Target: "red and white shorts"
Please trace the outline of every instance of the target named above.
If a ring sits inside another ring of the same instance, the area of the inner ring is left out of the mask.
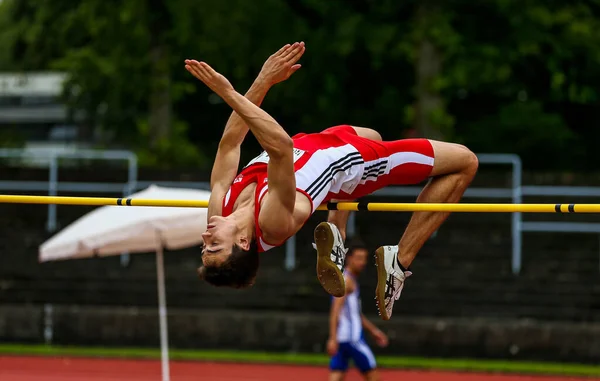
[[[411,185],[418,184],[424,181],[430,176],[434,163],[434,150],[428,139],[407,139],[392,141],[377,141],[358,136],[355,129],[348,125],[342,125],[326,129],[321,133],[334,134],[340,139],[356,148],[364,160],[364,172],[359,183],[351,193],[346,193],[342,191],[328,195],[327,199],[335,198],[344,199],[356,199],[370,194],[382,188],[392,185]]]
[[[348,125],[342,125],[329,128],[317,134],[300,134],[293,137],[294,145],[298,156],[295,163],[296,182],[297,190],[308,196],[313,203],[313,211],[321,204],[332,199],[351,200],[363,197],[389,185],[398,185],[419,184],[430,176],[434,163],[434,152],[431,143],[426,139],[408,139],[393,141],[377,141],[358,136],[355,129]]]

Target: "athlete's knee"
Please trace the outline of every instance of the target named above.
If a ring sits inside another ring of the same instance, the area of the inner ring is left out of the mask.
[[[458,172],[465,177],[471,179],[476,175],[479,165],[479,161],[476,155],[468,148],[462,144],[458,144],[452,143],[455,157],[459,164],[458,168],[459,168]]]
[[[369,139],[377,141],[383,141],[381,134],[377,131],[375,130],[369,129],[369,133],[370,135]]]
[[[345,372],[337,370],[335,370],[331,372],[329,376],[329,381],[342,381],[344,380]]]
[[[434,151],[434,175],[460,174],[469,177],[474,177],[478,169],[479,163],[477,156],[468,148],[461,144],[436,141],[430,140]]]
[[[372,140],[379,141],[383,141],[382,137],[379,132],[370,128],[352,126],[355,130],[358,135],[365,138]]]
[[[464,170],[467,174],[474,176],[478,169],[479,163],[478,158],[475,153],[465,146],[458,143],[457,145],[461,151],[461,156],[463,156]]]

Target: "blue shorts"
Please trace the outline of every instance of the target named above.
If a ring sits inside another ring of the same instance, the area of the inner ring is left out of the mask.
[[[376,368],[376,363],[375,358],[371,350],[364,340],[362,339],[356,342],[343,342],[339,343],[338,353],[331,358],[330,365],[330,369],[333,371],[340,371],[345,372],[348,368],[350,358],[359,370],[363,373],[368,372]]]

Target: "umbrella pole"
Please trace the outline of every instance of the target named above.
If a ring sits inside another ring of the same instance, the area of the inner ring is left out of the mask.
[[[167,311],[166,302],[164,268],[162,243],[158,244],[156,254],[157,276],[158,291],[159,311],[159,324],[160,334],[161,354],[162,376],[162,381],[169,381],[170,377],[169,365],[168,342]]]

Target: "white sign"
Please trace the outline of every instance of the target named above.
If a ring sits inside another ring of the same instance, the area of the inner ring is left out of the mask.
[[[263,151],[262,153],[250,161],[246,166],[247,167],[254,164],[259,163],[263,163],[268,164],[269,160],[269,156],[267,152]],[[294,147],[293,152],[293,159],[294,163],[299,159],[305,154],[305,151]]]

